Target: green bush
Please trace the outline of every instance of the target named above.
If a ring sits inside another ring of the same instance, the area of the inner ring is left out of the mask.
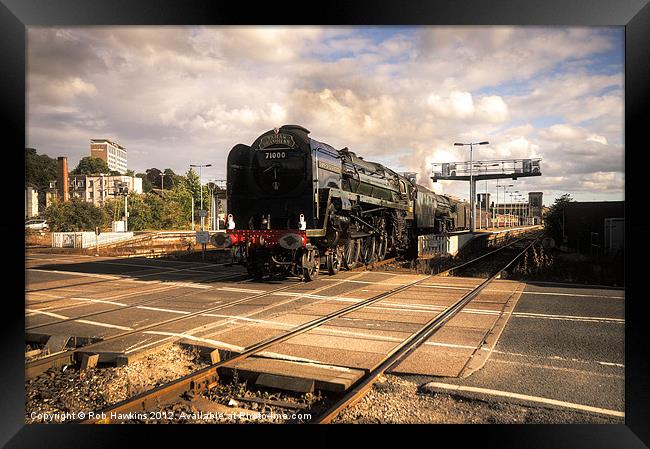
[[[101,227],[107,222],[106,213],[104,210],[82,200],[78,198],[72,198],[67,202],[55,201],[44,211],[43,216],[47,221],[52,232],[67,232],[90,231],[94,230],[97,226]]]

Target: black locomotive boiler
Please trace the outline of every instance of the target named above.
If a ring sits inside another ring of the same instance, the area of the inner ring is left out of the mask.
[[[309,137],[309,130],[297,125],[286,125],[262,134],[250,146],[238,144],[230,151],[227,162],[227,230],[225,234],[217,234],[213,241],[217,246],[230,247],[243,258],[250,274],[258,278],[268,274],[296,275],[308,281],[314,278],[322,265],[331,275],[360,263],[365,264],[384,259],[390,253],[401,254],[411,251],[417,244],[417,235],[450,231],[456,228],[457,206],[451,198],[434,193],[380,164],[367,161],[345,148],[339,150]]]

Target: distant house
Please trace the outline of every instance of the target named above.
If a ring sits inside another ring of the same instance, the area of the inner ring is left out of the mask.
[[[118,176],[100,175],[68,175],[68,190],[69,198],[79,198],[87,202],[91,202],[96,206],[101,206],[105,200],[115,198],[115,194],[119,193],[120,189],[127,188],[129,193],[134,193],[139,194],[143,193],[142,179],[136,177],[117,175]],[[57,181],[50,181],[49,189],[46,190],[46,204],[49,205],[54,198],[60,198]]]
[[[27,219],[38,216],[39,212],[38,201],[38,193],[37,189],[33,186],[30,185],[25,187],[25,219]]]

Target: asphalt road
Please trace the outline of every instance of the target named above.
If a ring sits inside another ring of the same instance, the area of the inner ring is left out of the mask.
[[[484,367],[466,379],[438,378],[432,386],[434,391],[452,391],[455,385],[462,386],[455,394],[502,402],[521,402],[536,406],[547,406],[569,410],[580,410],[621,419],[624,411],[624,369],[624,291],[615,289],[577,286],[564,284],[531,283],[527,285],[498,343]],[[590,407],[604,410],[593,410]]]
[[[225,308],[139,334],[106,343],[112,351],[131,351],[191,333],[193,337],[235,347],[246,347],[290,328],[411,280],[418,276],[381,273],[344,273],[331,277],[325,275],[310,283],[291,281],[240,282],[234,279],[244,274],[243,268],[211,263],[27,253],[27,333],[77,335],[79,330],[99,338],[124,332],[172,317],[221,306]],[[465,379],[450,377],[424,378],[437,383],[437,391],[463,390],[455,393],[501,402],[522,402],[530,405],[582,411],[621,420],[624,409],[624,292],[618,289],[539,283],[527,284],[500,338],[484,367]],[[466,291],[476,280],[453,278],[436,278],[402,294],[389,298],[273,348],[274,352],[327,364],[367,369],[383,354],[432,316]],[[470,356],[475,344],[470,331],[489,327],[490,309],[508,281],[500,281],[475,305],[481,313],[469,312],[457,317],[457,333],[452,326],[430,349],[469,348],[463,360]],[[242,304],[228,304],[242,298],[275,289],[291,283],[290,289]],[[81,317],[83,321],[68,322],[65,317]]]

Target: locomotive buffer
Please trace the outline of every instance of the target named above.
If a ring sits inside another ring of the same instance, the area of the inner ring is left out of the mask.
[[[520,177],[541,176],[540,162],[541,158],[534,159],[519,159],[497,160],[473,161],[442,163],[432,163],[432,174],[431,178],[434,183],[439,180],[462,181],[470,181],[471,217],[471,232],[475,232],[474,216],[476,184],[477,181],[485,180],[504,179],[511,179],[515,180]],[[471,168],[478,166],[483,168],[479,173]]]

